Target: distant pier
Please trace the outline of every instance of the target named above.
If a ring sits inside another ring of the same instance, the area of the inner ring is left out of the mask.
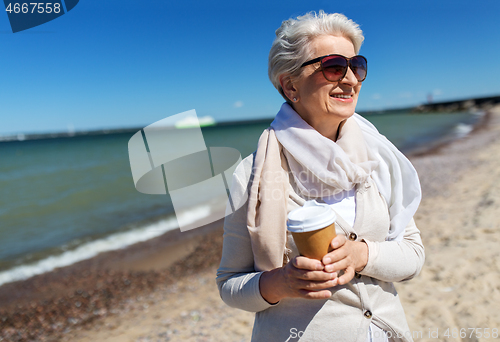
[[[499,96],[495,96],[476,98],[464,99],[452,101],[431,103],[425,104],[416,107],[411,111],[416,112],[443,112],[458,111],[479,109],[484,110],[488,109],[495,105],[500,103],[500,94]]]

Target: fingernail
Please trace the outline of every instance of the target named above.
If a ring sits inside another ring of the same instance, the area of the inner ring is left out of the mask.
[[[317,264],[316,266],[316,270],[323,270],[323,265],[321,264]]]
[[[335,248],[339,247],[339,243],[337,241],[333,241],[332,243],[332,247]]]
[[[333,265],[328,265],[326,266],[325,267],[325,271],[330,272],[334,271],[333,270]]]
[[[332,260],[330,260],[332,259],[328,257],[324,259],[324,263],[327,264],[331,263]]]

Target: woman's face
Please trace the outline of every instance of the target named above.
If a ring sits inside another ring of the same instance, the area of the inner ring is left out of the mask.
[[[361,86],[361,82],[358,82],[352,70],[349,67],[346,75],[341,81],[335,82],[331,82],[325,79],[321,70],[320,62],[303,67],[302,76],[295,80],[291,80],[291,84],[288,85],[291,91],[291,99],[296,98],[297,100],[294,104],[294,108],[301,117],[313,127],[325,136],[336,133],[340,122],[352,116],[355,110],[359,93]],[[331,54],[338,54],[348,57],[352,57],[356,55],[354,47],[349,39],[342,37],[329,35],[317,37],[311,42],[312,55],[312,59]]]

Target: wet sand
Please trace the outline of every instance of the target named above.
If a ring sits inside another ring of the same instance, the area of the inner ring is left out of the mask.
[[[215,273],[220,258],[222,239],[222,222],[217,222],[207,227],[184,233],[171,232],[155,239],[120,250],[99,255],[95,258],[24,281],[3,285],[0,289],[0,341],[250,341],[254,314],[227,307],[220,299],[215,283]],[[426,262],[421,274],[411,281],[396,284],[413,336],[420,341],[484,341],[473,328],[489,329],[491,337],[495,328],[500,330],[500,312],[496,309],[500,299],[500,165],[500,107],[492,110],[488,123],[465,138],[425,154],[411,158],[421,178],[424,198],[415,218],[426,248]],[[460,338],[460,328],[467,331],[466,338]],[[449,337],[444,336],[449,327]]]

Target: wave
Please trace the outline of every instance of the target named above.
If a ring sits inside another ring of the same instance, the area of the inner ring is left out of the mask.
[[[471,132],[473,131],[474,127],[474,125],[470,124],[459,123],[459,124],[455,126],[453,130],[453,134],[455,138],[462,138],[466,136]]]
[[[469,112],[472,114],[472,118],[466,122],[461,122],[456,125],[453,129],[452,134],[454,137],[459,139],[464,137],[466,136],[473,131],[476,126],[481,123],[486,113],[485,111],[481,110],[478,110],[474,111]]]
[[[17,266],[8,270],[0,272],[0,287],[4,284],[16,281],[24,280],[34,276],[49,272],[57,268],[68,266],[83,260],[89,259],[101,253],[124,248],[139,242],[146,241],[161,235],[168,231],[178,228],[178,220],[184,225],[190,224],[210,216],[213,212],[213,208],[205,204],[190,209],[180,213],[177,218],[171,217],[128,231],[116,233],[103,238],[85,243],[72,250],[66,251],[58,255],[53,255],[31,264]]]

